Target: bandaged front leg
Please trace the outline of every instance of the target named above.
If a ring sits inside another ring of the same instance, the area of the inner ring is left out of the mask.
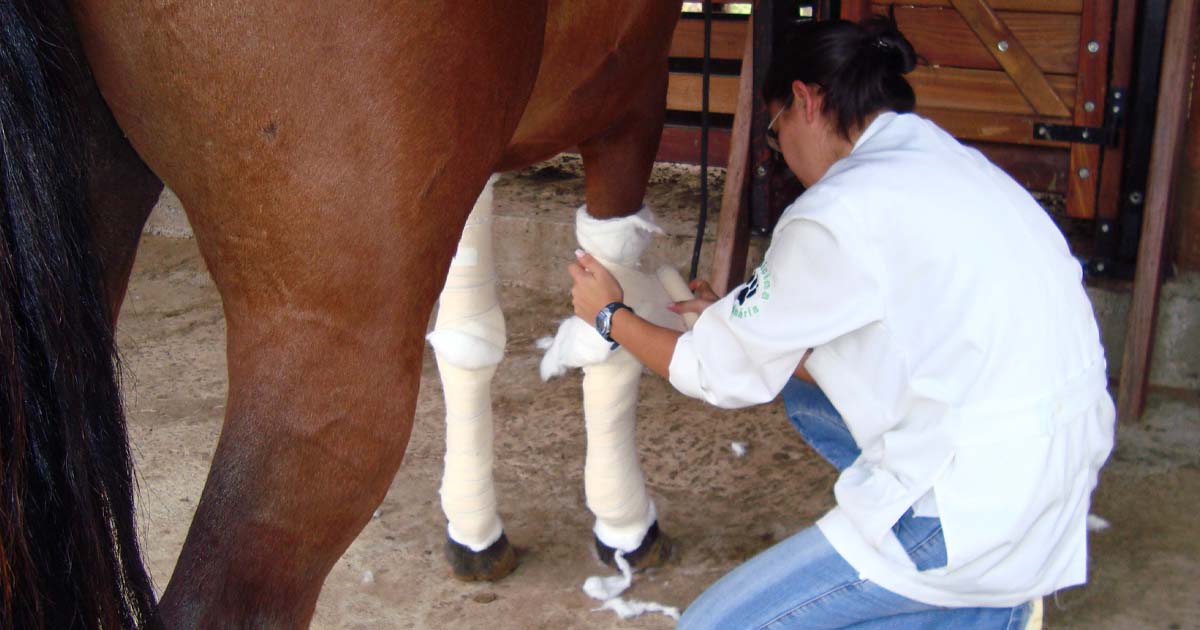
[[[642,366],[628,351],[618,350],[606,361],[584,367],[583,390],[584,410],[587,438],[587,449],[584,480],[587,505],[596,517],[594,532],[599,540],[610,547],[626,552],[637,550],[657,516],[655,507],[646,489],[636,447],[636,405]]]
[[[493,176],[480,196],[468,219],[441,296],[435,328],[427,337],[434,349],[443,386],[446,409],[446,452],[441,494],[442,508],[449,522],[448,533],[452,540],[476,552],[482,551],[501,538],[502,526],[498,513],[492,475],[493,453],[493,422],[490,392],[492,376],[503,355],[506,339],[505,322],[497,300],[491,225]]]
[[[642,366],[625,350],[611,351],[610,346],[595,330],[593,323],[573,317],[563,322],[553,342],[547,344],[541,368],[543,379],[560,374],[570,367],[583,367],[584,413],[588,439],[585,484],[588,505],[597,518],[594,531],[599,541],[610,548],[631,552],[639,548],[657,517],[655,507],[646,490],[637,455],[635,436],[637,395]],[[661,232],[647,208],[630,217],[602,220],[591,218],[582,207],[577,214],[576,233],[580,246],[602,263],[619,281],[624,291],[624,300],[641,316],[659,325],[682,330],[682,319],[665,308],[671,300],[656,275],[641,272],[640,260],[653,235]]]

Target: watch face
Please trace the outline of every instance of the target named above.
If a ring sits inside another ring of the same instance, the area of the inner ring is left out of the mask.
[[[606,308],[601,310],[597,316],[597,329],[601,336],[607,340],[611,341],[610,332],[611,334],[611,322],[613,313],[610,309]]]

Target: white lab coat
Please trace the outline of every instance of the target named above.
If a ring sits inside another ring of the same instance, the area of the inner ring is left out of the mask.
[[[817,523],[834,547],[862,576],[910,599],[941,606],[1012,606],[1086,580],[1086,517],[1092,488],[1113,444],[1114,410],[1108,395],[1103,351],[1091,306],[1081,283],[1081,269],[1057,228],[1025,190],[977,152],[917,115],[884,113],[870,124],[851,151],[782,214],[764,261],[750,281],[705,311],[693,329],[678,340],[670,365],[670,381],[679,391],[725,408],[767,403],[778,395],[807,349],[814,350],[805,366],[842,415],[863,453],[834,484],[837,506]],[[948,566],[919,573],[889,529],[908,508],[943,520]]]

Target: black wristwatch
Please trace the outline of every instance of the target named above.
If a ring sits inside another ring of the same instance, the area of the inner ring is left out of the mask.
[[[614,302],[607,305],[602,309],[598,313],[595,320],[595,326],[598,333],[606,340],[612,343],[612,349],[616,349],[619,345],[611,336],[612,320],[616,311],[622,309],[628,309],[632,313],[634,312],[632,308],[621,302]]]

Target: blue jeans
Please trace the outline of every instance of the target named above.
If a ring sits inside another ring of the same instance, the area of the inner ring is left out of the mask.
[[[903,630],[920,628],[955,629],[1023,629],[1030,611],[1028,604],[1010,608],[945,608],[917,602],[894,593],[864,579],[835,550],[815,525],[795,534],[739,566],[701,594],[686,610],[678,627],[690,630],[709,628],[737,630],[852,628],[860,630]],[[788,416],[808,443],[840,471],[855,461],[860,451],[841,417],[819,387],[793,378],[782,392]],[[914,517],[911,508],[892,529],[920,571],[945,566],[946,552],[939,518]]]

